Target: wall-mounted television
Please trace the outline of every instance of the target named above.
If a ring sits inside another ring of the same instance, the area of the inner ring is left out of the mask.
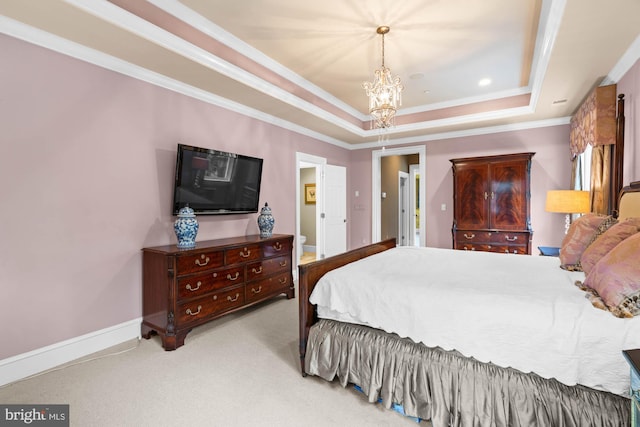
[[[175,180],[172,213],[176,216],[181,208],[187,205],[197,214],[205,215],[257,213],[258,209],[263,161],[263,159],[211,149],[178,144],[175,174]]]

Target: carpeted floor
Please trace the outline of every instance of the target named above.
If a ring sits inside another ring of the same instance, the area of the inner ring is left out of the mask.
[[[430,426],[428,422],[416,422],[378,404],[370,404],[363,395],[352,387],[344,388],[315,377],[301,377],[298,350],[298,302],[283,297],[194,328],[187,336],[184,346],[169,353],[162,349],[159,338],[125,343],[59,369],[0,388],[0,404],[69,404],[71,426],[295,426]]]

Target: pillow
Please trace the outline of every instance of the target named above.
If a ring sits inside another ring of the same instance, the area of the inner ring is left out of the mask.
[[[571,225],[561,244],[559,255],[562,268],[575,271],[582,271],[580,264],[580,258],[584,251],[594,239],[605,231],[617,221],[613,217],[591,213],[587,213],[574,221]]]
[[[640,231],[640,218],[629,218],[611,226],[601,235],[594,240],[584,251],[580,259],[580,265],[587,276],[595,264],[612,249],[623,240]]]
[[[601,298],[611,313],[618,317],[630,317],[640,314],[640,232],[635,234],[623,240],[597,262],[583,283],[585,287],[589,288]]]

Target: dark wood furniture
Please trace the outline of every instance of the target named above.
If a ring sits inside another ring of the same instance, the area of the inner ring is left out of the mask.
[[[624,350],[623,354],[630,366],[630,399],[631,427],[640,427],[640,349],[633,349],[631,350]]]
[[[355,249],[321,260],[298,266],[299,272],[299,348],[302,374],[305,376],[304,362],[306,351],[307,340],[310,327],[317,322],[317,314],[314,305],[309,302],[309,298],[315,286],[320,278],[329,271],[374,254],[396,247],[396,239],[392,238],[378,243]]]
[[[523,254],[531,254],[532,233],[530,215],[530,178],[531,160],[535,152],[514,154],[456,159],[452,159],[454,191],[453,249]]]
[[[164,350],[173,350],[183,345],[186,336],[192,328],[219,317],[284,293],[289,299],[294,298],[294,286],[292,274],[292,259],[293,235],[274,235],[269,238],[262,238],[258,235],[231,238],[198,242],[196,247],[191,249],[181,249],[174,245],[143,248],[143,311],[142,336],[147,339],[155,333],[160,334]]]

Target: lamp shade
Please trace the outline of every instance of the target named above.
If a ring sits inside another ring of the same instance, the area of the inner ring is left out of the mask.
[[[553,190],[547,192],[545,210],[549,212],[563,213],[568,214],[586,213],[590,212],[590,195],[589,191],[565,190]]]

